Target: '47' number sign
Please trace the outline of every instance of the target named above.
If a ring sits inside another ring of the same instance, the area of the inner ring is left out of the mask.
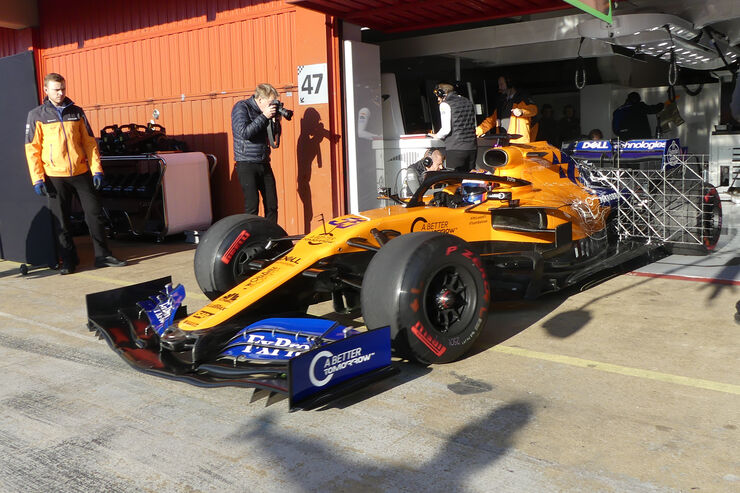
[[[327,76],[327,63],[298,66],[298,81],[299,103],[301,105],[317,104],[328,103]]]

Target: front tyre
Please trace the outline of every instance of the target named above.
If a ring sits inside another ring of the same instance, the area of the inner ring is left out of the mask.
[[[249,263],[254,260],[270,259],[284,252],[292,246],[291,241],[273,242],[270,248],[266,248],[268,240],[285,237],[286,233],[280,226],[262,217],[245,214],[227,216],[213,224],[207,231],[197,247],[194,259],[194,270],[197,282],[202,291],[209,299],[214,300],[257,272],[249,267]]]
[[[363,316],[369,329],[390,325],[394,349],[424,364],[452,362],[469,350],[479,335],[486,321],[490,299],[490,289],[481,259],[465,241],[453,235],[431,232],[416,232],[403,235],[390,241],[371,260],[364,278],[361,292]]]

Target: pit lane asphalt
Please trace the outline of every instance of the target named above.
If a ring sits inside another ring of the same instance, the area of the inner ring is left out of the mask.
[[[726,283],[700,282],[678,274],[668,278],[621,274],[587,290],[544,297],[534,302],[493,302],[487,328],[470,355],[458,362],[426,368],[402,363],[400,374],[318,411],[288,413],[285,399],[266,407],[264,399],[250,404],[251,391],[237,388],[205,389],[137,373],[87,330],[84,295],[168,275],[186,286],[190,311],[206,304],[192,273],[193,246],[175,238],[162,243],[113,241],[114,252],[132,263],[126,268],[93,269],[89,242],[79,236],[82,269],[66,277],[44,268],[21,277],[16,262],[0,262],[0,492],[152,491],[324,492],[439,491],[462,492],[589,492],[740,491],[740,327],[734,319],[739,295],[737,209],[724,202],[727,229],[719,256],[670,258],[673,273],[701,264],[723,270]],[[311,310],[317,315],[329,309],[326,303]]]

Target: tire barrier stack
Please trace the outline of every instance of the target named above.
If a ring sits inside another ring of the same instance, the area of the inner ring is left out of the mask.
[[[99,148],[102,156],[115,156],[145,154],[166,151],[174,151],[187,152],[186,143],[167,136],[165,128],[158,124],[143,125],[131,123],[126,125],[109,125],[100,130]]]

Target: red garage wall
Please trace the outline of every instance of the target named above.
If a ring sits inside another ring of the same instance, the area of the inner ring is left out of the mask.
[[[241,0],[198,1],[192,0],[105,2],[89,0],[75,2],[74,7],[47,0],[40,0],[37,48],[39,79],[47,72],[58,72],[66,77],[69,97],[84,108],[95,131],[112,124],[147,123],[155,107],[161,113],[158,122],[166,128],[168,135],[187,141],[190,149],[215,154],[219,163],[212,179],[215,217],[244,211],[242,197],[233,161],[230,113],[235,101],[250,96],[258,83],[269,82],[277,88],[286,107],[296,111],[292,122],[284,121],[281,147],[273,152],[272,160],[279,191],[279,222],[290,234],[301,233],[319,223],[309,220],[320,213],[330,216],[343,212],[343,174],[339,134],[341,130],[341,119],[336,103],[299,107],[297,99],[297,65],[325,63],[334,68],[338,59],[338,39],[333,33],[334,25],[326,16],[277,1]],[[308,119],[314,128],[316,119],[337,138],[335,143],[328,135],[309,149],[304,144]],[[338,78],[334,77],[330,93],[339,100]],[[308,192],[299,197],[298,188]]]
[[[31,28],[19,30],[4,28],[0,28],[0,57],[5,57],[21,53],[32,49],[32,35]]]

